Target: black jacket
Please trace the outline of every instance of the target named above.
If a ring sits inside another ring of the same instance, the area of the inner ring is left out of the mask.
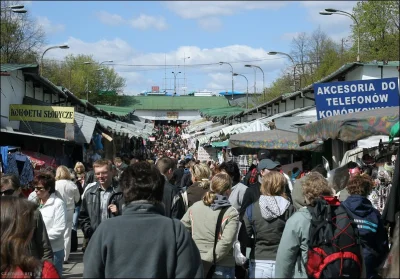
[[[36,227],[29,245],[29,251],[31,255],[40,260],[46,260],[53,261],[53,253],[50,241],[48,237],[47,231],[41,214],[39,210],[36,210],[35,213]]]
[[[196,182],[188,188],[187,191],[188,207],[192,206],[195,202],[202,200],[203,197],[206,192],[207,194],[208,189],[204,189],[200,187],[198,182]]]
[[[181,188],[181,182],[184,175],[185,169],[182,167],[178,167],[174,172],[171,180],[172,180],[175,186],[179,189]]]
[[[183,200],[181,195],[176,186],[175,186],[168,182],[167,178],[165,178],[164,186],[163,201],[165,208],[165,216],[173,218],[181,219],[185,213],[185,208]]]
[[[260,206],[258,200],[252,204],[253,208],[252,213],[252,222],[250,222],[246,214],[244,214],[243,219],[248,237],[254,234],[254,227],[255,229],[255,249],[252,249],[250,256],[251,259],[262,260],[271,260],[275,261],[278,249],[286,222],[289,218],[295,211],[294,207],[291,204],[282,215],[274,219],[268,221],[263,218],[261,214]]]
[[[97,183],[87,190],[84,195],[81,206],[79,217],[79,222],[83,231],[85,238],[90,238],[93,233],[97,228],[101,222],[100,193],[99,187],[99,183]],[[109,187],[113,187],[113,191],[108,200],[108,205],[113,204],[117,205],[118,209],[118,213],[115,215],[121,215],[122,210],[123,196],[118,184],[116,181],[113,181],[113,185]],[[108,218],[115,217],[115,216],[109,209],[108,214]]]
[[[203,269],[199,251],[191,236],[180,221],[165,217],[163,206],[159,204],[154,205],[144,201],[137,201],[129,204],[124,207],[122,215],[102,222],[94,234],[84,254],[84,278],[203,278]]]
[[[242,217],[247,207],[252,204],[259,199],[260,195],[260,186],[261,186],[260,182],[257,181],[257,182],[248,186],[243,197],[242,204],[240,212],[240,216]]]

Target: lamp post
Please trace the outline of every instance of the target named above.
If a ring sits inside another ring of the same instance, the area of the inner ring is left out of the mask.
[[[69,46],[67,45],[60,45],[56,46],[53,46],[46,49],[41,56],[41,60],[40,75],[42,75],[43,71],[43,58],[46,52],[52,49],[60,48],[61,49],[69,49]]]
[[[246,109],[248,109],[248,83],[249,85],[247,77],[242,74],[234,73],[233,72],[232,76],[241,76],[245,78],[247,82],[247,86],[246,97]]]
[[[186,57],[185,52],[184,55],[184,95],[186,95],[186,74],[185,65],[185,61],[186,59],[190,59],[190,56]]]
[[[328,8],[323,11],[319,12],[319,14],[324,15],[329,15],[336,14],[346,16],[350,18],[356,23],[357,29],[357,62],[360,62],[360,31],[359,24],[356,18],[352,14],[345,11],[329,8]]]
[[[89,103],[88,95],[89,97],[89,92],[91,92],[87,89],[89,89],[88,79],[88,75],[86,81],[86,88],[87,100]],[[96,69],[96,71],[101,71],[105,69],[103,68],[100,68]],[[90,62],[88,63],[86,64],[93,64]],[[84,65],[86,63],[85,61]]]
[[[278,54],[287,56],[291,61],[292,62],[294,71],[293,70],[294,86],[294,91],[296,91],[296,65],[294,60],[289,54],[281,52],[273,51],[271,51],[266,54],[271,55],[276,55]]]
[[[24,5],[13,5],[5,7],[5,10],[9,10],[14,13],[17,13],[22,14],[27,13],[27,10],[24,9]]]
[[[265,77],[264,72],[261,67],[260,67],[256,65],[251,65],[247,64],[247,65],[244,66],[247,67],[251,67],[259,69],[262,73],[263,77],[263,88],[264,102],[265,100],[265,92],[264,94],[265,88]]]
[[[234,98],[234,84],[233,75],[234,71],[233,73],[233,68],[231,64],[227,62],[219,62],[220,65],[225,64],[229,65],[231,67],[232,79],[232,90],[231,88],[232,92],[231,92],[232,94],[232,101]]]
[[[177,75],[181,73],[182,72],[179,72],[175,73],[174,71],[172,72],[174,75],[174,93],[176,96],[176,79]]]

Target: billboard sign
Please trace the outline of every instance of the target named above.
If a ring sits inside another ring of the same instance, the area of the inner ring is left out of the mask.
[[[74,124],[74,107],[50,106],[26,105],[10,104],[9,115],[9,120],[20,121],[44,122],[67,123]]]
[[[314,84],[314,93],[318,120],[327,117],[355,112],[370,110],[388,107],[399,106],[399,91],[398,78],[386,78],[382,79],[361,80],[325,83],[318,83]]]

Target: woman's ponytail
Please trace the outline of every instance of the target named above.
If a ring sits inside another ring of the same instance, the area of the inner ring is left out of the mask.
[[[202,199],[204,204],[207,206],[209,206],[213,203],[216,196],[216,194],[210,190],[206,192]]]

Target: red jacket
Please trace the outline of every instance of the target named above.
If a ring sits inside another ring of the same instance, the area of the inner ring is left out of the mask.
[[[38,270],[40,273],[40,277],[38,277],[39,274],[33,274],[30,272],[25,272],[23,271],[19,268],[13,272],[9,276],[7,271],[2,273],[2,278],[24,279],[36,278],[47,279],[56,279],[60,278],[56,269],[53,264],[48,261],[44,261],[41,269]]]

